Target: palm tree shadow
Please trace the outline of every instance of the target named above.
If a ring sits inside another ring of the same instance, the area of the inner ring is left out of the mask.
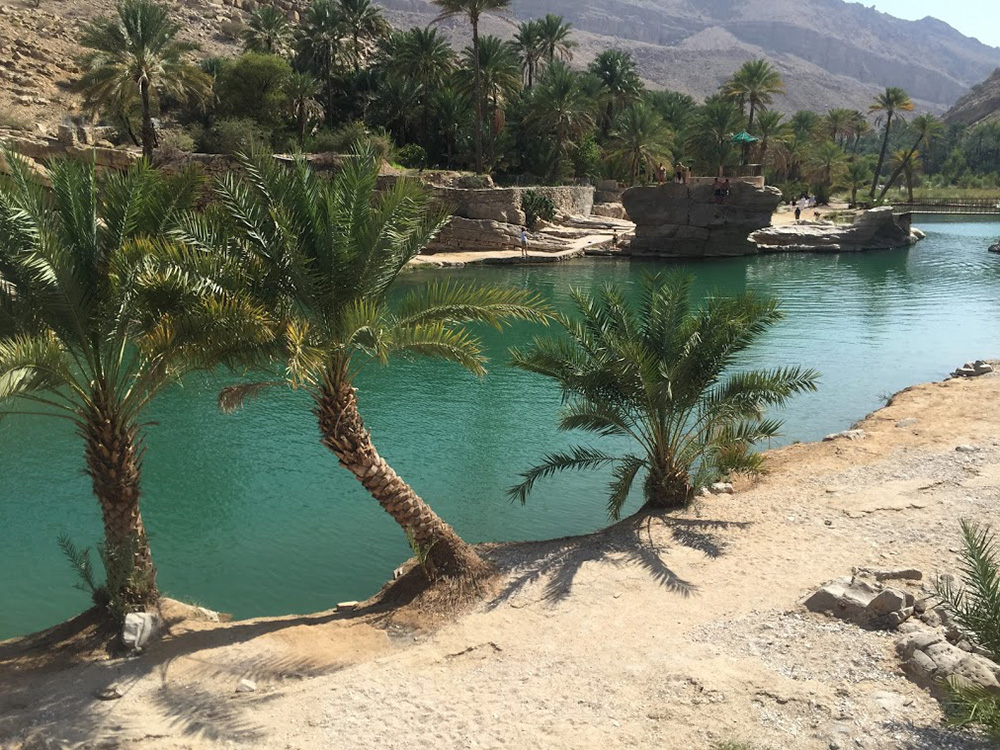
[[[663,558],[669,547],[656,539],[653,523],[669,528],[671,537],[677,544],[699,551],[713,559],[725,554],[726,542],[712,532],[734,528],[746,528],[750,523],[718,520],[677,518],[658,512],[644,509],[635,515],[594,534],[540,542],[530,542],[506,545],[491,551],[489,555],[496,566],[508,574],[508,580],[486,608],[493,609],[512,600],[538,581],[545,581],[541,600],[554,603],[569,596],[578,571],[588,562],[604,562],[619,567],[638,564],[666,591],[688,597],[698,592],[697,585],[681,577],[667,565]]]

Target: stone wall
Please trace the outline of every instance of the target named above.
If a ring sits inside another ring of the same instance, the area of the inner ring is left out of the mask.
[[[623,194],[622,201],[630,219],[636,224],[635,235],[625,252],[635,255],[687,258],[735,256],[757,253],[757,246],[748,239],[750,232],[770,225],[771,217],[781,200],[781,192],[773,187],[760,188],[745,182],[732,182],[729,194],[721,203],[716,203],[712,183],[692,184],[666,183],[658,186],[630,188]]]
[[[594,188],[588,187],[558,187],[466,189],[445,187],[432,187],[433,193],[438,200],[453,210],[456,216],[470,219],[485,220],[521,226],[525,224],[525,216],[521,208],[522,195],[528,190],[533,190],[552,199],[558,215],[590,216],[594,201]]]

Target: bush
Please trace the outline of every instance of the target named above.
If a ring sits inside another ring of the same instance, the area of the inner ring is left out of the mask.
[[[256,53],[245,53],[230,64],[224,65],[214,84],[214,89],[218,102],[217,111],[221,117],[252,119],[273,128],[285,120],[289,108],[289,97],[287,91],[287,83],[293,73],[290,63],[279,56]]]
[[[231,42],[236,42],[240,40],[246,28],[245,24],[238,20],[228,19],[219,23],[219,35],[224,39]]]
[[[306,150],[313,153],[331,152],[341,154],[350,153],[359,147],[369,147],[374,148],[376,155],[386,160],[394,147],[391,139],[383,130],[369,131],[365,123],[356,121],[345,124],[335,130],[322,129],[307,141]]]
[[[594,135],[590,135],[577,146],[573,153],[573,163],[575,175],[595,181],[601,179],[603,167],[601,152]]]
[[[555,218],[556,208],[552,199],[534,190],[527,190],[522,196],[521,205],[526,217],[526,223],[529,229],[534,230],[540,221],[550,222]]]
[[[198,150],[205,153],[234,154],[248,151],[257,146],[270,147],[270,132],[254,120],[243,118],[231,118],[218,121],[211,127],[202,131],[197,141]]]
[[[423,170],[427,165],[427,154],[424,148],[418,144],[411,143],[400,148],[396,153],[396,159],[399,164],[406,168]]]

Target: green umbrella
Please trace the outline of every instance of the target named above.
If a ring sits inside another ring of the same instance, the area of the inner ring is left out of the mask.
[[[735,143],[742,143],[747,144],[757,142],[758,138],[750,134],[745,130],[743,130],[732,136],[731,141]]]

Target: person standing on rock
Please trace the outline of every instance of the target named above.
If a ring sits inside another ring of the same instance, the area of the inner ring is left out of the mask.
[[[520,235],[521,249],[521,257],[526,260],[528,257],[527,249],[528,245],[528,236],[526,228],[522,227]]]

